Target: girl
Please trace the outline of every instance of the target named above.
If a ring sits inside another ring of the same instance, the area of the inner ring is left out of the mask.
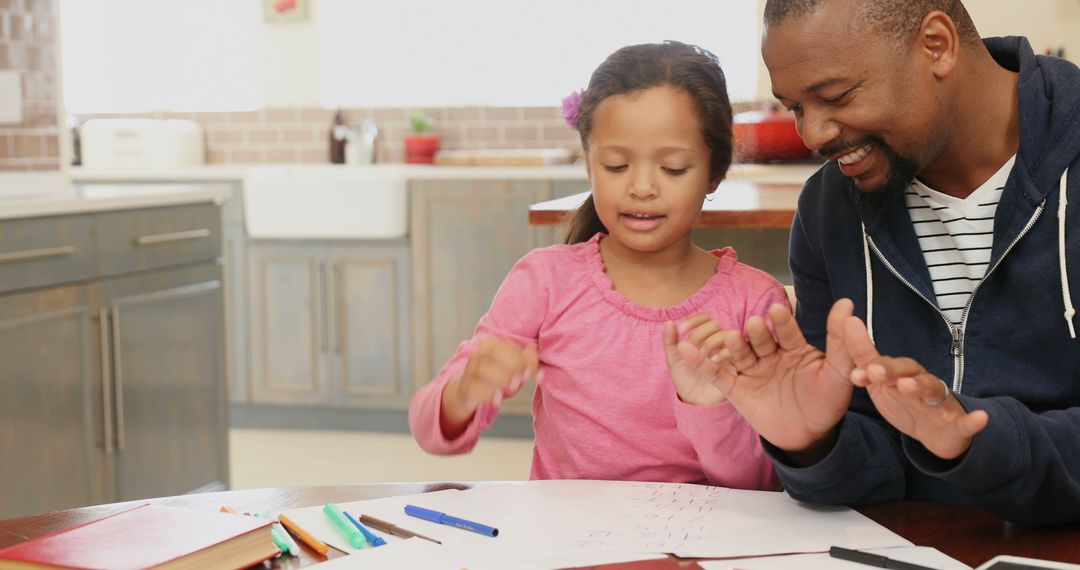
[[[692,245],[691,230],[707,194],[715,190],[729,168],[732,151],[732,117],[723,74],[713,54],[685,43],[668,42],[623,47],[595,70],[579,104],[564,105],[568,120],[580,133],[592,193],[570,222],[567,244],[534,250],[519,261],[506,278],[471,340],[464,342],[432,382],[413,397],[409,412],[410,427],[420,446],[434,454],[468,453],[498,413],[502,400],[515,395],[530,378],[538,381],[533,403],[535,442],[531,477],[687,482],[755,489],[775,488],[775,478],[755,433],[709,381],[702,379],[676,349],[680,336],[698,344],[720,327],[741,329],[749,317],[762,314],[774,303],[788,304],[783,287],[765,273],[738,263],[731,248],[709,252]]]

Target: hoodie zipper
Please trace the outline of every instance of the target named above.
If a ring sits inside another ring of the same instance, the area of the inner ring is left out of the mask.
[[[963,386],[964,358],[964,334],[969,311],[973,303],[975,296],[982,284],[1001,263],[1017,244],[1031,229],[1042,214],[1045,204],[1045,199],[1039,206],[1024,228],[1005,250],[998,260],[984,275],[974,288],[961,314],[961,321],[958,326],[954,326],[945,313],[925,296],[897,271],[876,246],[869,234],[864,235],[880,262],[900,281],[933,308],[942,318],[949,330],[952,338],[951,353],[954,359],[954,376],[952,384],[953,392],[959,394]]]
[[[964,364],[963,353],[963,336],[970,310],[976,294],[979,290],[983,282],[985,282],[1017,244],[1031,229],[1040,217],[1044,209],[1045,199],[1038,207],[1024,228],[1005,250],[996,263],[988,269],[984,276],[975,286],[961,314],[961,323],[954,335],[954,351],[959,350],[959,368],[958,380],[954,384],[956,393],[960,393],[963,383],[963,368]]]

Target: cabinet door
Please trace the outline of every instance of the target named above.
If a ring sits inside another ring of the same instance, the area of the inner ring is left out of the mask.
[[[236,403],[246,403],[250,400],[247,363],[248,339],[247,335],[246,270],[246,259],[247,241],[242,228],[225,227],[223,234],[224,280],[226,348],[226,372],[229,401]]]
[[[182,493],[210,486],[224,488],[227,480],[227,421],[224,361],[223,306],[220,265],[209,263],[106,281],[97,285],[100,304],[108,313],[109,349],[112,359],[116,444],[115,466],[116,500],[122,501]]]
[[[413,239],[414,359],[414,387],[418,388],[430,381],[441,366],[450,358],[461,341],[471,337],[479,319],[488,309],[496,291],[515,262],[531,249],[548,245],[554,240],[551,229],[528,225],[528,209],[531,204],[550,199],[552,183],[548,181],[413,181],[410,187],[412,206],[411,230]],[[523,390],[522,394],[507,402],[504,410],[527,414],[532,390]]]
[[[100,413],[100,398],[94,399],[94,356],[96,327],[85,286],[69,286],[0,297],[0,458],[0,481],[4,485],[0,497],[0,519],[101,503],[105,499],[102,487],[103,454],[97,446],[105,442]]]
[[[323,293],[329,269],[322,260],[320,247],[316,245],[272,242],[248,242],[249,319],[251,399],[255,403],[295,405],[322,405],[328,401],[325,367],[329,340],[327,299]]]
[[[409,286],[408,263],[408,244],[402,243],[385,245],[361,244],[328,250],[328,259],[332,269],[326,292],[333,310],[329,311],[331,335],[330,345],[333,364],[330,368],[330,400],[331,405],[356,408],[404,407],[411,396],[411,365],[408,356],[410,326],[408,304]]]

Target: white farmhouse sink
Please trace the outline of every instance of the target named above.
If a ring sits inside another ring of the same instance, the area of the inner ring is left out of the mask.
[[[407,185],[404,169],[397,165],[352,166],[348,165],[295,165],[291,166],[256,166],[246,171],[243,192],[248,237],[259,239],[389,239],[404,237],[407,233]]]

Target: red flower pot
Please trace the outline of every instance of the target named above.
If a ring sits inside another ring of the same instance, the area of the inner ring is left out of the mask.
[[[436,135],[424,134],[406,135],[404,139],[405,147],[405,162],[409,164],[434,164],[434,154],[439,150],[439,139]]]

